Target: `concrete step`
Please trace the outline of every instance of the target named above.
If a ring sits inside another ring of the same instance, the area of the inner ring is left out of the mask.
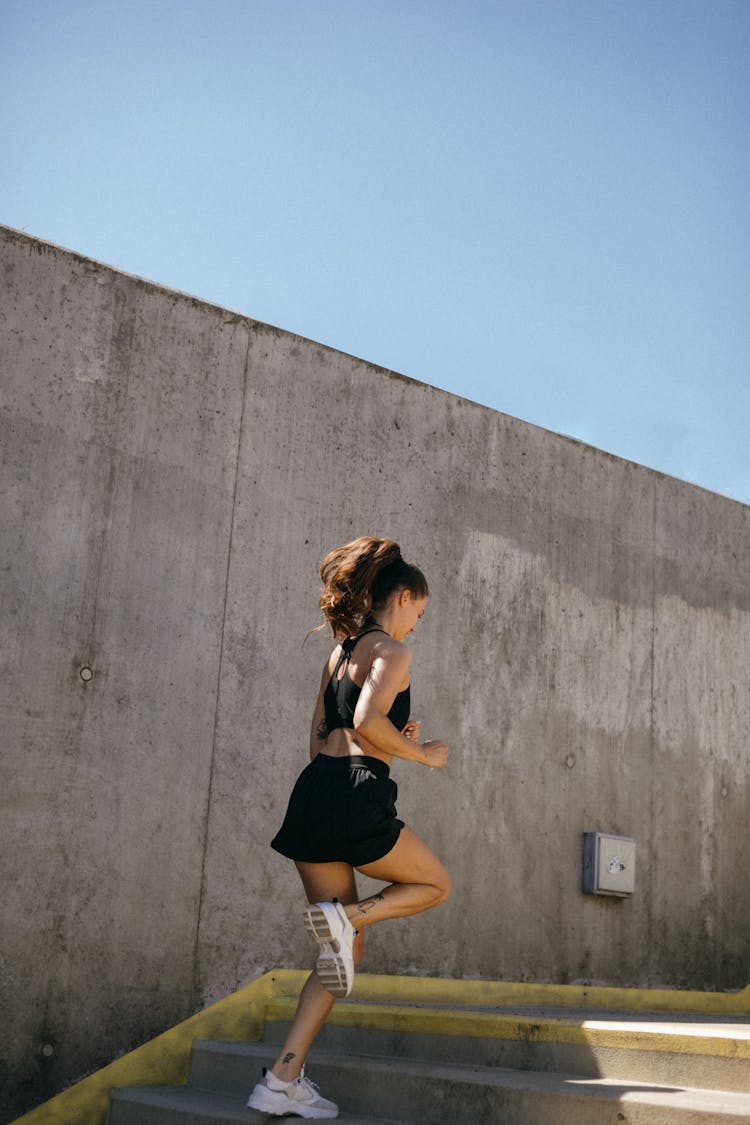
[[[750,1094],[706,1089],[675,1083],[661,1084],[621,1079],[586,1078],[576,1074],[516,1070],[418,1059],[339,1054],[317,1047],[309,1059],[309,1075],[320,1084],[324,1096],[334,1099],[347,1114],[368,1114],[416,1125],[495,1123],[502,1125],[614,1125],[726,1125],[750,1122]],[[191,1084],[202,1089],[245,1097],[265,1064],[274,1056],[273,1044],[220,1041],[205,1041],[194,1044]]]
[[[750,1021],[691,1013],[640,1012],[607,1010],[585,1011],[559,1007],[491,1008],[413,1004],[399,1005],[347,1000],[338,1002],[315,1044],[336,1052],[426,1059],[473,1065],[573,1074],[587,1078],[602,1078],[672,1085],[683,1085],[750,1093]],[[277,997],[267,1004],[263,1040],[275,1046],[283,1042],[296,1006],[296,997]]]
[[[246,1107],[247,1090],[242,1095],[196,1089],[192,1086],[179,1087],[132,1087],[114,1091],[107,1125],[228,1125],[239,1122],[249,1125],[264,1125],[270,1120],[267,1116]],[[337,1119],[338,1125],[410,1125],[410,1123],[369,1116],[341,1114]],[[297,1117],[284,1120],[296,1121]]]
[[[646,1012],[643,994],[622,991],[532,987],[481,982],[449,982],[359,977],[352,997],[336,1004],[310,1056],[308,1071],[326,1096],[340,1104],[343,1122],[373,1125],[588,1125],[750,1125],[750,994],[729,998],[687,994],[649,993],[661,1010]],[[240,1121],[255,1123],[264,1119],[244,1104],[263,1067],[272,1064],[293,1016],[304,974],[276,971],[263,1006],[264,1023],[233,1032],[261,1034],[263,1039],[193,1039],[189,1086],[115,1091],[109,1125],[210,1125]],[[215,1023],[208,1035],[228,1034]]]

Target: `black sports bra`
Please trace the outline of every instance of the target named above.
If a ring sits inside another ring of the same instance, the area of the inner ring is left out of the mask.
[[[353,716],[362,689],[349,676],[349,665],[355,646],[362,637],[374,631],[386,632],[377,625],[366,628],[355,637],[345,639],[342,643],[340,656],[324,692],[324,701],[326,728],[329,734],[336,729],[354,729]],[[388,713],[387,717],[400,732],[409,718],[410,706],[410,686],[398,693]],[[343,674],[339,677],[342,664],[345,665]]]

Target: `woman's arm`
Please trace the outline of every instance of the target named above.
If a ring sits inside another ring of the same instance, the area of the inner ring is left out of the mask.
[[[324,750],[328,736],[328,732],[325,720],[324,695],[325,688],[330,674],[327,663],[324,668],[319,691],[312,717],[310,736],[310,756],[311,760],[315,758],[317,754]]]
[[[402,684],[407,680],[412,655],[410,650],[396,641],[379,641],[375,649],[372,663],[358,700],[353,719],[355,731],[376,748],[387,754],[409,761],[414,761],[434,767],[443,767],[447,758],[447,748],[442,741],[427,742],[421,745],[401,734],[387,717]]]

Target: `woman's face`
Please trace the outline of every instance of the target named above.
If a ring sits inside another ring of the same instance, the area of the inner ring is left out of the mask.
[[[399,615],[398,622],[400,635],[396,639],[403,639],[414,631],[417,623],[424,614],[428,599],[424,597],[418,597],[408,590],[399,591],[398,600]]]

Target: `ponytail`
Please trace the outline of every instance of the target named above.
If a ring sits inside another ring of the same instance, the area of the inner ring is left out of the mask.
[[[320,567],[323,590],[319,601],[320,607],[337,640],[358,634],[371,612],[385,603],[396,589],[408,589],[417,597],[428,597],[427,581],[419,569],[402,558],[398,543],[390,539],[363,536],[325,555]]]

